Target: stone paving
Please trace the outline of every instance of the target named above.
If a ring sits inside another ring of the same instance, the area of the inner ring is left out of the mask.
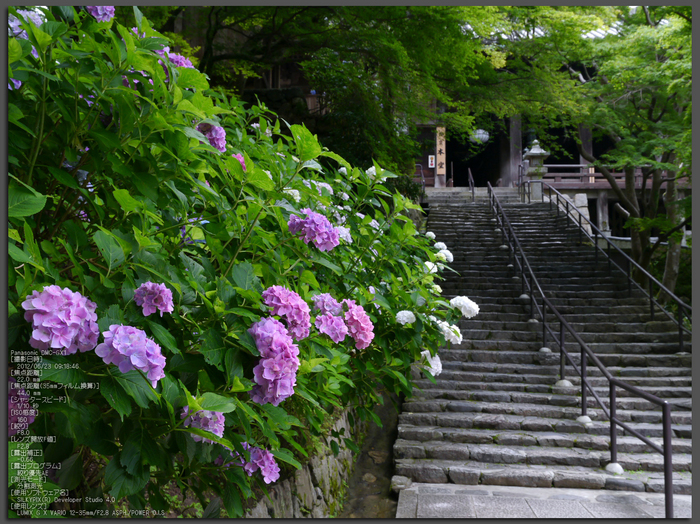
[[[608,518],[665,518],[665,499],[663,494],[620,491],[613,493],[598,490],[561,488],[556,490],[530,487],[496,486],[462,486],[454,484],[437,484],[413,483],[407,478],[394,477],[394,484],[403,483],[400,490],[396,518]],[[688,495],[674,495],[674,518],[692,518],[692,497]]]
[[[414,396],[405,400],[399,419],[398,437],[394,445],[395,478],[406,477],[417,483],[461,485],[475,490],[495,486],[547,488],[552,491],[583,488],[595,492],[663,493],[663,457],[624,429],[617,426],[618,462],[625,472],[615,475],[605,470],[610,461],[610,427],[607,416],[589,392],[587,404],[589,420],[581,420],[581,381],[569,362],[565,367],[567,383],[560,382],[558,347],[541,347],[542,323],[530,320],[528,296],[523,297],[523,284],[514,272],[507,250],[486,206],[478,204],[432,208],[427,225],[455,256],[450,266],[460,274],[448,273],[441,285],[445,299],[464,294],[481,306],[476,318],[460,321],[464,342],[439,349],[443,370],[436,384],[416,374]],[[611,373],[666,400],[672,407],[674,494],[689,495],[692,487],[692,419],[691,354],[679,350],[676,326],[657,311],[652,321],[647,300],[639,290],[628,291],[626,279],[617,269],[609,273],[606,260],[600,254],[596,262],[592,247],[577,244],[578,235],[541,205],[506,204],[506,210],[543,289]],[[657,443],[661,443],[661,412],[656,405],[617,388],[617,418]],[[558,509],[550,502],[520,503],[513,502],[513,516],[539,516],[549,507],[553,515],[566,511],[565,505]],[[608,385],[599,369],[588,363],[591,386],[608,409]],[[461,513],[485,517],[492,509],[475,500],[457,503]],[[565,343],[575,365],[581,366],[580,350],[570,335]],[[599,517],[605,508],[576,506],[575,512]],[[598,504],[617,504],[603,499],[587,502]],[[429,515],[416,505],[417,517]],[[685,338],[686,349],[690,348],[690,337]]]

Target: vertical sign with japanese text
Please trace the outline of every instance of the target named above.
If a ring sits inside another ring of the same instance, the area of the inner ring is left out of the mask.
[[[446,152],[445,127],[436,127],[436,175],[446,175]]]

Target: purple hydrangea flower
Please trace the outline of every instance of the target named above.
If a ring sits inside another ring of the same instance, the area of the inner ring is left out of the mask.
[[[164,371],[166,360],[162,354],[160,346],[147,336],[144,331],[130,326],[116,325],[110,325],[109,331],[103,332],[104,342],[95,349],[96,354],[102,358],[106,364],[116,364],[122,373],[126,373],[131,370],[137,369],[145,373],[155,389],[159,380],[165,376]]]
[[[8,35],[12,37],[23,39],[28,39],[27,31],[22,28],[20,20],[15,16],[9,13],[8,18]],[[21,15],[25,20],[37,27],[40,27],[44,22],[44,14],[38,11],[17,9],[17,13]],[[36,59],[40,55],[32,45],[32,54]]]
[[[309,336],[310,324],[310,309],[304,300],[296,293],[287,289],[282,286],[271,286],[262,293],[262,297],[266,305],[273,308],[272,314],[281,316],[285,318],[289,331],[296,340],[300,340]]]
[[[169,53],[168,51],[168,56],[171,62],[177,67],[195,68],[194,67],[191,60],[179,54],[175,53]]]
[[[361,306],[357,305],[353,300],[344,300],[343,303],[349,308],[345,315],[345,320],[348,327],[350,336],[355,340],[357,349],[363,349],[369,346],[374,337],[373,328],[374,327],[369,317]]]
[[[198,428],[212,433],[221,438],[223,436],[225,421],[224,416],[222,412],[202,410],[197,412],[189,416],[189,407],[185,406],[181,414],[181,418],[185,418],[184,426]],[[198,435],[192,434],[193,439],[198,442],[213,444],[214,441]]]
[[[282,323],[272,318],[263,318],[248,330],[254,338],[258,349],[263,358],[253,370],[256,385],[250,392],[252,400],[260,404],[271,403],[276,406],[283,400],[294,394],[294,387],[296,383],[296,374],[299,364],[298,355],[299,351]]]
[[[172,292],[163,284],[157,284],[149,281],[141,285],[135,292],[134,299],[137,305],[143,307],[143,315],[147,316],[159,310],[161,318],[164,312],[169,313],[173,313],[173,301]]]
[[[115,15],[115,10],[114,6],[86,6],[86,10],[99,22],[106,22],[111,20]]]
[[[30,404],[30,396],[20,384],[16,382],[15,377],[9,377],[8,382],[8,436],[12,436],[16,435],[18,431],[33,423],[37,414],[37,410],[33,409]],[[19,423],[19,417],[25,417],[27,422]]]
[[[214,126],[210,124],[198,124],[197,130],[206,136],[212,146],[222,152],[226,152],[226,133],[223,127],[218,126]]]
[[[267,485],[278,480],[280,469],[276,462],[272,453],[263,449],[255,447],[250,447],[250,461],[245,463],[244,469],[250,477],[256,470],[260,469],[264,480]]]
[[[348,328],[344,322],[342,317],[334,316],[329,313],[327,313],[317,317],[315,323],[316,328],[322,333],[327,335],[336,343],[342,342],[348,333]]]
[[[328,293],[321,293],[323,294],[314,295],[312,298],[315,308],[320,310],[321,314],[329,313],[332,315],[337,316],[341,314],[343,310],[342,305],[338,302]]]
[[[246,171],[246,167],[245,160],[242,154],[233,154],[232,156],[237,159],[240,163],[244,172]]]
[[[290,233],[294,234],[302,232],[302,240],[307,244],[312,241],[317,248],[322,251],[329,251],[339,245],[339,233],[337,229],[332,226],[330,222],[326,217],[307,208],[300,210],[308,217],[303,219],[296,215],[291,215],[288,225]]]
[[[21,81],[13,78],[11,78],[9,83],[8,81],[8,90],[17,90],[21,87],[22,83]]]
[[[32,347],[41,350],[42,354],[59,353],[66,355],[76,353],[77,349],[83,352],[91,350],[98,344],[99,330],[97,323],[96,304],[80,294],[67,288],[61,289],[58,285],[45,286],[42,292],[35,291],[21,304],[25,311],[25,320],[32,323],[33,330],[29,343]],[[57,351],[62,347],[64,351]]]

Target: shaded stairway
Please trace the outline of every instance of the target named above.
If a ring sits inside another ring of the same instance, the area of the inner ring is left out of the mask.
[[[417,482],[581,488],[663,492],[663,457],[618,427],[618,462],[626,472],[615,476],[602,469],[609,463],[609,424],[589,394],[588,425],[575,420],[581,413],[580,380],[570,366],[565,372],[574,387],[556,387],[559,376],[559,354],[540,351],[542,325],[529,321],[529,303],[521,303],[522,283],[508,267],[508,249],[501,249],[502,239],[486,203],[432,208],[427,226],[454,254],[452,266],[460,275],[448,272],[442,286],[445,299],[458,295],[468,296],[480,306],[480,313],[471,320],[462,320],[463,343],[440,349],[443,370],[435,385],[426,379],[417,379],[413,397],[406,400],[399,418],[398,438],[394,446],[395,474]],[[617,271],[608,272],[607,263],[600,256],[596,265],[592,246],[578,246],[576,233],[541,204],[504,204],[504,209],[518,235],[542,288],[612,374],[672,402],[674,492],[690,494],[692,465],[691,448],[691,355],[679,353],[677,325],[658,314],[651,323],[648,300],[635,289],[629,296],[626,277]],[[661,442],[661,412],[652,404],[618,389],[617,417],[656,442]],[[589,373],[601,398],[607,398],[607,382],[596,368],[589,366]],[[575,344],[566,343],[578,365],[579,359]]]

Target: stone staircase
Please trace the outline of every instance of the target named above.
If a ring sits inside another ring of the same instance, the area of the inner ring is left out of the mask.
[[[574,386],[559,388],[559,353],[550,339],[551,352],[542,349],[542,323],[529,321],[529,301],[521,300],[522,284],[508,264],[508,250],[502,248],[501,235],[486,203],[431,208],[427,225],[455,256],[451,267],[460,273],[447,272],[441,286],[446,300],[458,295],[468,296],[481,307],[477,317],[461,321],[464,342],[439,349],[443,368],[436,385],[424,378],[416,379],[413,397],[404,402],[394,447],[395,473],[416,482],[597,489],[663,492],[663,457],[640,440],[617,427],[618,462],[626,472],[613,476],[603,468],[610,462],[609,423],[591,394],[587,401],[590,424],[576,421],[581,414],[580,379],[571,366],[566,366],[566,377]],[[636,289],[628,296],[626,277],[617,270],[609,273],[606,259],[600,254],[596,265],[592,245],[578,245],[578,232],[543,204],[506,204],[502,205],[545,293],[613,375],[671,402],[672,406],[674,493],[690,494],[692,464],[691,355],[679,352],[677,326],[660,313],[651,322],[648,300]],[[653,404],[618,388],[617,417],[656,442],[662,443],[661,411]],[[600,371],[589,362],[589,374],[593,387],[607,406],[608,384]],[[570,340],[565,344],[577,365],[581,362],[578,347]]]
[[[472,197],[471,190],[467,187],[438,188],[430,187],[426,187],[425,192],[425,197],[423,201],[428,203],[430,208],[433,209],[438,207],[472,205]],[[510,202],[519,202],[520,199],[516,188],[500,187],[492,188],[501,203]],[[488,191],[486,187],[475,187],[474,202],[480,204],[484,202],[488,202]]]

